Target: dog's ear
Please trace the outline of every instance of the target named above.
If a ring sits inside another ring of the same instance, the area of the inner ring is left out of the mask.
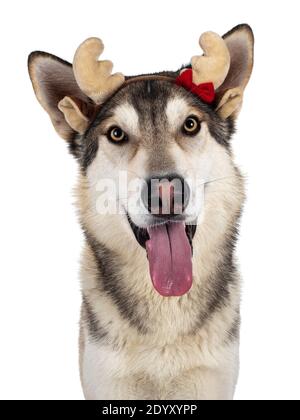
[[[230,117],[236,118],[241,108],[243,99],[243,92],[250,78],[253,66],[253,60],[254,38],[252,30],[249,25],[244,24],[236,27],[226,34],[223,37],[230,53],[230,66],[228,74],[225,80],[217,90],[216,94],[217,100],[217,111],[221,118],[225,120]]]
[[[83,134],[88,127],[89,121],[94,114],[95,110],[95,103],[83,93],[76,82],[73,71],[72,65],[55,56],[42,52],[34,52],[29,55],[28,64],[29,72],[35,93],[39,102],[49,115],[54,126],[59,135],[66,140],[72,140],[78,133]]]

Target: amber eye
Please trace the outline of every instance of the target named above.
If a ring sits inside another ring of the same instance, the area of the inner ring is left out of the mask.
[[[121,128],[117,127],[112,127],[108,132],[107,136],[110,141],[117,142],[121,142],[128,139],[126,134]]]
[[[201,125],[201,124],[197,117],[193,116],[191,116],[186,119],[184,124],[183,126],[183,130],[184,134],[189,135],[195,135],[200,131]]]

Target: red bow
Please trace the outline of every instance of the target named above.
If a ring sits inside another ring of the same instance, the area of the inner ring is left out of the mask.
[[[210,83],[204,83],[197,85],[193,83],[193,73],[192,69],[187,69],[178,76],[176,80],[176,84],[183,87],[188,90],[200,97],[203,102],[209,103],[209,104],[213,102],[215,98],[215,92],[213,83],[209,82]]]

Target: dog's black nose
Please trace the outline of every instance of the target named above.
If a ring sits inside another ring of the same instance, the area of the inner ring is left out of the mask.
[[[150,214],[161,217],[168,216],[174,216],[182,214],[187,207],[190,197],[190,189],[186,181],[181,176],[174,174],[176,175],[171,175],[152,177],[147,180],[142,190],[142,200],[146,209],[148,210]]]

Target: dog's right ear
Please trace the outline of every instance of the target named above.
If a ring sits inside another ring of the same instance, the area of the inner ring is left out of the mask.
[[[74,74],[72,65],[51,54],[36,51],[30,54],[28,62],[29,73],[37,99],[49,115],[54,126],[59,135],[66,140],[72,140],[76,134],[83,134],[89,125],[89,122],[95,111],[96,105],[91,99],[82,92],[77,83]]]
[[[80,45],[77,50],[74,57],[73,66],[57,57],[43,52],[33,52],[29,57],[28,64],[30,77],[38,100],[49,115],[56,130],[60,136],[67,140],[73,140],[77,132],[83,134],[89,125],[89,121],[93,117],[98,106],[122,86],[125,81],[125,76],[121,73],[112,74],[113,63],[108,60],[98,61],[99,56],[103,53],[104,49],[103,41],[97,38],[89,38]]]

